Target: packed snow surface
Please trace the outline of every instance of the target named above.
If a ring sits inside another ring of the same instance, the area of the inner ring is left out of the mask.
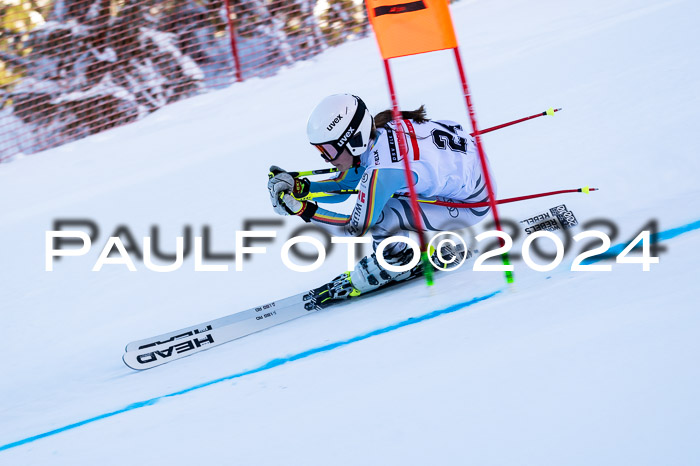
[[[0,463],[9,465],[144,464],[348,465],[377,464],[700,465],[700,364],[700,315],[696,291],[700,206],[697,123],[700,118],[700,3],[690,0],[650,1],[464,0],[451,6],[480,126],[486,127],[557,106],[564,111],[483,136],[501,198],[588,185],[602,190],[504,205],[500,215],[517,222],[563,202],[581,222],[573,233],[595,228],[611,235],[613,245],[627,244],[651,220],[658,221],[660,262],[644,273],[641,265],[610,262],[612,272],[572,272],[569,267],[583,245],[573,244],[559,268],[537,273],[514,257],[516,285],[506,286],[501,272],[473,272],[470,266],[440,275],[431,289],[420,280],[320,312],[152,370],[135,372],[120,360],[126,343],[242,310],[317,286],[347,268],[345,251],[336,247],[322,267],[311,273],[290,272],[280,261],[281,244],[303,223],[288,217],[282,227],[256,226],[277,231],[277,239],[235,271],[235,260],[209,261],[229,266],[229,272],[195,272],[192,254],[177,272],[156,273],[135,257],[136,273],[121,265],[105,265],[99,273],[91,271],[108,237],[123,226],[138,244],[157,226],[160,250],[170,252],[189,226],[194,237],[209,229],[211,252],[233,253],[235,232],[252,220],[275,220],[265,188],[269,164],[300,171],[325,166],[305,140],[305,120],[318,100],[330,93],[349,92],[362,96],[374,113],[389,107],[383,67],[373,37],[348,43],[265,79],[255,79],[166,107],[140,122],[0,166],[0,324],[4,331],[0,385]],[[391,61],[401,107],[411,109],[425,103],[431,117],[469,122],[451,52],[440,52]],[[100,229],[88,255],[56,260],[53,273],[45,271],[45,233],[58,219],[93,221]],[[492,228],[481,224],[473,233]]]

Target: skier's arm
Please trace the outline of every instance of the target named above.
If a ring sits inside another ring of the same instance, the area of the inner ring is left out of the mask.
[[[385,205],[392,195],[398,191],[406,190],[406,182],[403,170],[397,169],[372,169],[366,171],[360,182],[356,205],[350,215],[345,215],[321,208],[316,208],[312,215],[307,214],[305,219],[322,227],[334,236],[362,236],[377,222]]]
[[[356,167],[343,172],[335,178],[316,182],[310,181],[309,192],[314,193],[354,189],[360,181],[365,169],[364,167]],[[320,197],[314,200],[320,203],[339,203],[343,202],[349,198],[351,194],[340,194],[336,195]]]
[[[310,184],[310,192],[323,192],[347,189],[354,189],[360,181],[365,170],[365,167],[357,167],[339,173],[336,177],[325,180],[315,182],[311,181]]]

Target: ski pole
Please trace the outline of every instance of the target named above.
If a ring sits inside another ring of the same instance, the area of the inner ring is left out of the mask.
[[[548,110],[529,116],[487,128],[479,131],[479,135],[484,134],[503,128],[510,126],[532,119],[548,115],[553,116],[555,112],[559,112],[563,108],[549,108]],[[333,173],[340,171],[336,168],[331,168],[327,169],[322,169],[305,171],[291,172],[287,172],[293,177],[317,175]],[[270,173],[270,179],[275,175]],[[469,135],[473,136],[477,133],[472,133]]]
[[[505,128],[535,118],[548,115],[553,116],[555,112],[560,112],[562,108],[553,108],[551,107],[543,112],[537,113],[533,115],[504,123],[481,130],[478,134],[485,134],[498,129]],[[294,178],[301,176],[324,175],[331,173],[335,173],[339,170],[336,168],[323,168],[319,170],[311,170],[296,172],[287,172]],[[271,178],[276,175],[270,171],[269,177]],[[470,136],[473,136],[477,133],[471,133]]]
[[[554,113],[563,110],[560,108],[556,109],[550,108],[543,112],[539,113],[526,117],[515,120],[488,128],[479,131],[478,133],[479,135],[483,134],[516,124],[532,119],[548,115],[553,117]],[[473,136],[477,133],[472,133],[469,135]]]
[[[336,168],[330,168],[326,169],[321,169],[305,171],[298,171],[286,172],[294,178],[301,176],[307,176],[325,174],[334,173],[340,171]],[[269,172],[267,176],[271,179],[278,173]]]
[[[587,186],[582,188],[568,189],[534,194],[498,200],[495,200],[496,204],[503,204],[536,198],[551,196],[560,194],[581,192],[588,194],[592,191],[598,191],[600,188],[591,188]],[[487,202],[463,203],[424,199],[418,199],[418,202],[457,208],[470,208],[485,207],[490,204]],[[317,193],[311,193],[305,197],[298,200],[309,200],[336,195],[343,195],[358,194],[358,190],[351,190],[340,190]],[[395,194],[391,197],[406,197],[405,194]]]
[[[516,202],[531,199],[556,195],[560,194],[581,192],[588,194],[592,191],[598,191],[600,188],[591,188],[587,186],[581,188],[569,189],[547,192],[528,195],[498,200],[495,201],[496,204],[503,204]],[[465,207],[475,208],[476,207],[485,207],[489,205],[489,202],[469,203],[455,203],[435,200],[437,201],[426,201],[438,205],[458,208]]]
[[[292,177],[296,178],[300,176],[307,176],[325,174],[334,173],[339,171],[338,168],[329,168],[327,169],[322,169],[305,171],[295,172],[288,172]]]

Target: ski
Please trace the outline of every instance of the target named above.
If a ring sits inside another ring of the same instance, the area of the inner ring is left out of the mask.
[[[134,341],[126,345],[125,352],[135,351],[162,345],[171,342],[192,337],[195,335],[213,330],[217,328],[243,321],[252,318],[267,314],[269,311],[295,304],[303,303],[303,296],[309,292],[305,292],[296,295],[271,302],[209,321],[201,323],[174,331],[140,340]]]
[[[345,299],[330,299],[337,282],[342,275],[332,281],[314,289],[286,298],[197,325],[144,340],[133,342],[127,345],[123,360],[128,367],[137,370],[149,369],[208,349],[275,326],[328,307],[336,303],[345,302]],[[371,293],[372,294],[409,282],[422,274],[421,268],[416,267],[408,279],[390,283]],[[467,251],[465,261],[473,258],[472,251]]]
[[[136,370],[149,369],[205,350],[303,316],[342,301],[323,301],[323,294],[327,292],[328,284],[318,288],[263,306],[240,312],[245,315],[227,324],[221,325],[225,318],[219,319],[217,324],[211,325],[212,321],[203,326],[191,327],[182,333],[178,332],[166,339],[161,341],[148,340],[149,343],[125,352],[122,359],[127,366]]]

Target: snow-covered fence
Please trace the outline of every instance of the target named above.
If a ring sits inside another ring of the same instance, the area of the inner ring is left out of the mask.
[[[139,119],[169,103],[228,85],[240,79],[274,74],[280,67],[313,56],[328,47],[369,32],[362,0],[0,0],[0,162],[12,160],[16,154],[30,154]]]

